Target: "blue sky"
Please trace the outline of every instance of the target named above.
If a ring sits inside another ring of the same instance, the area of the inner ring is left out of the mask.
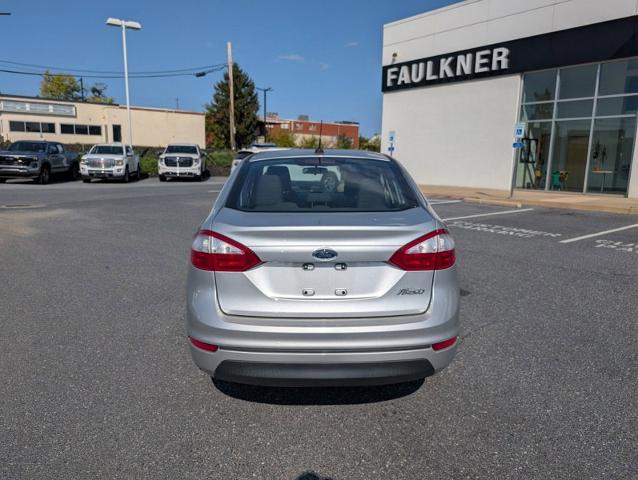
[[[110,16],[142,22],[143,31],[128,33],[129,71],[167,70],[225,62],[226,41],[233,41],[234,58],[249,74],[260,87],[271,87],[275,90],[268,96],[268,110],[290,118],[304,113],[317,120],[351,120],[360,122],[363,134],[370,135],[380,130],[381,114],[380,74],[381,75],[382,24],[456,2],[452,0],[324,0],[320,2],[277,0],[266,2],[254,0],[180,0],[111,0],[106,2],[66,0],[1,0],[0,10],[12,12],[12,16],[0,18],[5,47],[0,54],[0,60],[78,69],[122,71],[121,39],[118,30],[105,26],[105,19]],[[131,80],[131,104],[144,106],[175,107],[177,97],[181,109],[201,110],[212,94],[212,84],[222,76],[220,71],[202,78],[188,77]],[[0,92],[28,95],[37,94],[40,78],[0,73]],[[124,101],[123,80],[104,80],[110,93],[119,103]],[[23,68],[0,63],[0,68],[17,69]],[[102,80],[85,79],[86,84]]]

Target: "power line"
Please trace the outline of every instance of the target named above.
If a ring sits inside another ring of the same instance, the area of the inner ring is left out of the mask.
[[[0,63],[25,67],[78,73],[78,75],[86,73],[87,74],[94,74],[117,75],[123,76],[123,72],[119,71],[95,70],[58,67],[49,65],[44,65],[27,63],[4,60],[0,60]],[[224,62],[218,64],[167,70],[155,70],[134,72],[130,72],[129,75],[141,75],[164,74],[176,74],[178,73],[191,74],[206,70],[215,69],[221,66],[225,66]],[[102,78],[120,78],[118,77],[99,77]]]
[[[190,76],[201,77],[207,74],[222,70],[227,67],[225,65],[221,65],[214,68],[197,72],[171,73],[143,74],[139,72],[135,74],[129,73],[130,78],[144,79],[149,78],[164,78]],[[55,76],[63,75],[66,73],[46,72],[23,71],[8,69],[0,69],[0,72],[19,75],[40,76],[48,75]],[[124,74],[112,75],[95,75],[75,74],[84,78],[107,79],[117,79],[124,78]]]

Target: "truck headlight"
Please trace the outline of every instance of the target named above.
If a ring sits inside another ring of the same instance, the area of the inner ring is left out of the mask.
[[[115,165],[118,166],[123,166],[124,164],[124,160],[122,159],[118,159],[115,161]]]
[[[87,165],[88,163],[88,159],[84,157],[82,157],[80,161],[80,164],[83,165]]]
[[[199,158],[195,158],[194,160],[193,158],[193,165],[199,165],[200,160]]]

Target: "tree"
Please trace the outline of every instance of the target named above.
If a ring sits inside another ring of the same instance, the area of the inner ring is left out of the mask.
[[[76,100],[80,98],[81,94],[81,89],[80,84],[74,76],[66,74],[52,74],[47,70],[44,74],[40,86],[40,96],[48,98],[63,100]]]
[[[370,138],[367,138],[363,136],[359,136],[359,148],[362,150],[367,150],[371,151],[380,152],[380,137],[377,133]]]
[[[319,142],[318,137],[312,136],[308,136],[310,137],[303,137],[299,143],[299,147],[301,148],[308,149],[314,149],[318,148],[319,144]]]
[[[114,98],[109,96],[104,95],[107,88],[107,85],[103,83],[97,83],[90,87],[91,96],[87,97],[86,101],[97,103],[112,104],[114,103]]]
[[[337,136],[336,143],[336,148],[341,149],[351,149],[353,144],[353,139],[345,135],[342,134]]]
[[[255,140],[258,134],[258,119],[257,115],[259,104],[254,82],[238,65],[234,63],[233,68],[234,96],[235,118],[236,133],[235,138],[238,147],[248,146]],[[206,129],[209,142],[214,148],[230,148],[229,105],[229,76],[227,71],[223,79],[216,84],[212,102],[206,106]]]
[[[276,135],[272,135],[269,139],[278,146],[286,148],[292,148],[296,147],[296,143],[294,135],[288,130],[280,130]]]

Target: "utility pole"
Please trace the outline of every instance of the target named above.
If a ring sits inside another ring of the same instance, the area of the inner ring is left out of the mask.
[[[84,88],[83,77],[80,77],[81,93],[81,99],[83,103],[85,100],[85,92]]]
[[[236,151],[235,126],[234,101],[233,67],[232,50],[232,45],[230,41],[227,44],[228,70],[229,80],[229,112],[230,144],[231,150]]]
[[[271,87],[263,88],[256,87],[256,89],[263,92],[264,96],[263,112],[264,128],[264,133],[265,133],[264,137],[266,137],[268,133],[267,128],[267,93],[274,90]]]

